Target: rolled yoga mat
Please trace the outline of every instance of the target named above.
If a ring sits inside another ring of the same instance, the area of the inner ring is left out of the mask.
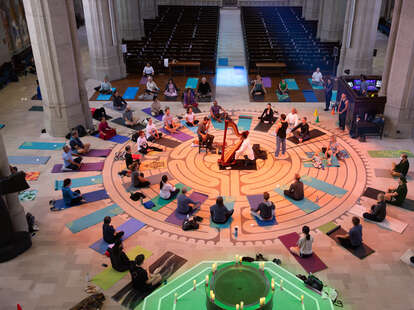
[[[72,172],[76,172],[95,171],[102,171],[104,166],[104,161],[100,162],[92,163],[81,163],[81,166],[79,170],[62,170],[63,165],[62,164],[58,164],[53,167],[51,172],[54,173]]]
[[[19,149],[41,150],[59,150],[63,148],[66,144],[67,143],[53,142],[24,142],[23,144],[19,146]]]
[[[82,195],[85,200],[85,201],[75,205],[69,207],[65,207],[64,201],[63,199],[57,200],[55,201],[54,205],[54,209],[57,210],[62,210],[87,203],[89,203],[106,199],[110,198],[106,191],[107,190],[101,189],[103,190],[99,190],[86,193],[82,193]]]

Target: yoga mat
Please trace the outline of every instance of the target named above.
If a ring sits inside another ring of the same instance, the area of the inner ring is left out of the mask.
[[[169,266],[174,265],[174,267],[172,273],[174,273],[180,268],[187,262],[187,260],[169,251],[165,253],[151,265],[149,267],[149,271],[151,274],[158,268],[164,264],[166,260],[172,256],[173,258],[170,259],[168,263],[164,268],[168,268]]]
[[[115,109],[113,105],[113,102],[106,102],[108,103],[104,103],[103,106],[104,107],[112,110],[117,112],[121,112],[125,111],[126,107],[126,105],[121,109]]]
[[[33,106],[28,110],[31,111],[37,111],[41,112],[39,111],[44,111],[44,110],[43,106]]]
[[[234,69],[239,69],[244,70],[244,66],[233,66]]]
[[[126,100],[131,100],[135,99],[135,97],[139,90],[139,87],[128,87],[122,97]]]
[[[177,195],[172,198],[168,199],[167,200],[162,198],[158,195],[152,199],[151,200],[154,204],[154,206],[150,209],[153,211],[157,211],[159,210],[168,204],[173,201],[177,198]],[[175,187],[180,189],[181,190],[185,185],[181,183],[179,183],[175,185]],[[189,190],[191,189],[190,187],[186,186]]]
[[[219,58],[218,61],[218,65],[221,66],[228,66],[228,58]]]
[[[151,113],[151,107],[147,108],[140,110],[152,117],[160,121],[162,121],[163,115],[153,116]]]
[[[49,161],[50,157],[51,156],[8,156],[8,160],[9,164],[19,164],[38,165],[43,165],[47,163]]]
[[[254,195],[247,195],[246,197],[250,206],[250,208],[251,210],[256,212],[259,204],[262,202],[264,202],[263,195],[264,194],[258,194]]]
[[[177,212],[177,210],[174,210],[165,220],[165,222],[175,225],[179,226],[181,227],[183,223],[187,216],[188,215]],[[199,212],[199,208],[195,208],[197,209],[193,209],[191,213],[189,214],[190,216],[194,215],[198,210]]]
[[[4,124],[0,124],[0,129],[4,128],[6,126]]]
[[[106,290],[110,288],[125,276],[130,271],[121,272],[115,271],[112,267],[108,267],[98,274],[91,279],[91,283],[92,282],[104,290]],[[126,254],[130,260],[134,260],[137,255],[143,254],[147,260],[152,254],[151,252],[138,246],[130,250]]]
[[[198,126],[189,126],[187,125],[185,120],[181,120],[181,122],[180,120],[181,124],[187,128],[195,134],[197,134],[198,128]]]
[[[407,150],[369,150],[368,153],[372,158],[399,158],[403,153],[407,154],[408,157],[414,157],[414,154],[411,152]]]
[[[175,179],[167,172],[164,173],[162,173],[154,175],[149,176],[145,176],[146,180],[147,178],[151,184],[159,184],[161,181],[163,175],[167,175],[169,181],[170,180]]]
[[[322,191],[328,194],[336,197],[339,198],[344,197],[342,196],[348,192],[344,189],[318,179],[314,178],[310,176],[305,175],[301,177],[301,181],[306,185],[310,186],[320,191]]]
[[[71,179],[72,183],[71,187],[73,188],[77,188],[87,186],[99,184],[103,184],[103,180],[102,175],[98,175],[94,176],[77,178],[75,178]],[[55,183],[55,190],[61,190],[63,186],[63,180],[56,180]]]
[[[271,226],[275,225],[279,224],[278,223],[275,216],[270,220],[262,220],[257,217],[252,215],[253,217],[256,221],[258,225],[258,226],[263,227]]]
[[[81,155],[84,157],[106,157],[111,153],[111,149],[90,149],[90,151],[88,153],[84,154]]]
[[[101,189],[103,190],[91,191],[93,192],[83,193],[82,196],[84,197],[85,201],[77,205],[79,205],[102,200],[110,198],[105,189]],[[56,200],[54,205],[54,209],[59,210],[70,208],[71,207],[65,207],[63,198],[59,200]]]
[[[181,141],[182,142],[183,142],[194,139],[194,137],[180,131],[175,131],[177,132],[173,133],[168,132],[164,127],[160,130],[165,134],[171,136],[176,139]]]
[[[196,202],[199,202],[200,204],[200,205],[204,203],[208,198],[208,195],[197,192],[192,192],[194,193],[190,194],[189,198]]]
[[[62,170],[63,165],[61,164],[56,164],[52,169],[51,173],[55,173],[72,172],[76,172],[95,171],[102,171],[104,166],[104,161],[100,162],[90,163],[82,163],[81,166],[79,170]]]
[[[397,206],[397,207],[405,209],[410,211],[414,211],[414,200],[408,199],[406,198],[402,206]]]
[[[251,130],[250,129],[252,121],[252,119],[250,116],[240,115],[238,121],[237,125],[239,132]]]
[[[233,220],[233,219],[231,216],[229,219],[226,223],[222,224],[220,224],[214,223],[210,216],[210,227],[219,229],[223,229],[228,228],[230,227]],[[235,199],[230,196],[223,196],[224,203],[225,207],[229,210],[233,210],[234,209]]]
[[[131,218],[116,228],[117,231],[123,231],[124,233],[122,240],[125,240],[138,231],[143,228],[146,224],[145,224],[138,220],[134,218]],[[100,239],[91,245],[90,248],[94,250],[103,255],[104,255],[109,245],[109,244],[102,239]]]
[[[306,103],[307,102],[318,102],[318,100],[315,95],[313,91],[311,90],[302,90],[303,95],[304,95]]]
[[[342,247],[347,250],[352,254],[360,259],[362,259],[366,257],[375,252],[375,251],[363,243],[360,247],[353,249],[355,248],[348,248]],[[336,237],[338,235],[346,235],[349,233],[339,226],[337,229],[327,234],[329,237],[335,241],[341,246],[337,240]]]
[[[167,147],[174,148],[180,145],[181,143],[177,141],[166,138],[164,136],[159,139],[154,141],[153,143],[156,143]],[[192,138],[193,140],[193,137]]]
[[[392,169],[374,169],[375,175],[376,177],[385,178],[390,178],[399,179],[399,177],[395,177],[391,175],[390,170]],[[407,176],[405,177],[408,179],[413,179],[414,177],[414,172],[408,172]]]
[[[296,206],[303,211],[307,213],[311,213],[321,208],[318,205],[311,201],[306,198],[302,199],[304,200],[298,201],[294,200],[289,197],[285,196],[283,192],[284,189],[288,189],[288,187],[283,188],[282,187],[276,188],[275,187],[274,191],[283,197]]]
[[[130,140],[130,138],[125,136],[119,135],[115,135],[115,136],[108,140],[104,140],[107,141],[109,141],[117,143],[122,144]],[[96,135],[94,136],[98,138],[99,138],[99,134],[98,134]]]
[[[323,86],[315,85],[312,83],[312,78],[308,78],[308,80],[313,89],[322,90],[325,88]]]
[[[40,175],[40,172],[24,172],[26,173],[25,178],[26,181],[37,181]]]
[[[414,267],[414,265],[411,261],[410,259],[413,255],[414,257],[414,251],[410,249],[408,249],[400,258],[401,261],[408,265],[412,267]]]
[[[35,200],[36,196],[37,196],[38,190],[26,190],[24,191],[19,193],[18,196],[19,200],[24,202],[27,201],[31,201]]]
[[[105,216],[113,216],[118,215],[124,213],[124,212],[118,205],[114,204],[99,210],[77,219],[66,224],[68,228],[72,233],[76,233],[102,222]]]
[[[308,141],[314,138],[316,138],[325,135],[325,133],[317,129],[313,129],[309,131],[309,139],[306,140],[301,143]],[[296,144],[299,144],[299,140],[295,137],[293,136],[286,139]]]
[[[222,170],[257,170],[257,167],[256,160],[255,160],[248,164],[248,166],[245,166],[245,159],[237,159],[235,164],[231,166],[223,167],[225,166],[220,166],[219,169]]]
[[[271,88],[272,84],[271,78],[269,77],[263,77],[262,79],[263,87],[267,88]]]
[[[113,94],[104,95],[106,94],[99,94],[96,99],[98,101],[107,101],[111,99],[112,95]],[[112,93],[114,93],[116,89],[117,88],[112,88]]]
[[[19,149],[41,150],[59,150],[63,148],[66,144],[67,143],[48,142],[24,142],[23,144],[19,146]]]
[[[149,161],[145,161],[141,162],[140,169],[139,167],[140,171],[142,171],[156,169],[161,169],[166,167],[166,160],[147,160]]]
[[[296,79],[285,79],[286,82],[288,86],[289,91],[290,90],[299,90],[299,88],[295,80]]]
[[[122,117],[118,117],[120,118],[117,118],[110,121],[116,124],[121,125],[128,128],[138,131],[139,130],[141,130],[145,129],[145,126],[141,124],[138,124],[134,126],[130,126],[126,125],[123,118]]]
[[[198,82],[198,78],[188,78],[186,83],[185,88],[189,88],[196,89],[197,87]]]
[[[269,130],[273,125],[273,124],[261,122],[259,122],[254,129],[256,131],[264,132],[268,132]]]
[[[318,226],[318,230],[325,234],[327,234],[329,232],[334,230],[338,225],[337,225],[333,222],[329,222],[325,224],[319,227]]]
[[[332,102],[336,102],[337,94],[337,90],[333,90],[332,93],[331,100]]]
[[[279,102],[291,102],[291,100],[289,96],[290,95],[283,95],[279,94],[276,90],[276,94]]]
[[[375,200],[376,200],[379,193],[385,193],[386,192],[382,191],[369,187],[367,187],[367,188],[363,194],[361,195]]]
[[[147,81],[147,77],[145,76],[143,76],[140,81],[139,84],[142,85],[146,85]]]
[[[301,266],[305,269],[307,273],[314,273],[322,270],[327,269],[327,267],[323,262],[317,255],[316,253],[313,253],[311,257],[305,258],[300,257],[291,253],[293,256]],[[294,233],[287,234],[279,237],[280,240],[285,247],[289,250],[290,246],[291,247],[297,246],[297,243],[300,237],[296,232],[292,232]]]
[[[218,120],[212,119],[211,118],[211,122],[213,126],[216,130],[224,130],[225,126],[225,123],[223,119],[221,122],[216,121]]]

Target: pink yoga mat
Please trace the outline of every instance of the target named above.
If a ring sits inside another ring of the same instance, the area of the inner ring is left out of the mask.
[[[263,86],[266,88],[270,88],[272,85],[271,78],[269,77],[264,77],[262,78]]]
[[[72,172],[76,172],[95,171],[102,171],[104,166],[104,161],[100,162],[92,163],[82,163],[80,169],[78,170],[74,170],[62,171],[62,164],[58,164],[53,167],[51,172],[53,173]]]
[[[82,156],[87,157],[106,157],[110,154],[111,150],[112,149],[92,149],[86,154],[82,154]]]
[[[292,254],[301,266],[309,273],[313,273],[326,269],[327,267],[315,253],[310,257],[308,258],[302,258],[293,254]],[[288,249],[297,245],[297,241],[299,240],[300,236],[296,232],[285,235],[279,237],[279,238],[283,245]]]
[[[147,77],[142,77],[139,83],[141,85],[146,85],[147,81]]]

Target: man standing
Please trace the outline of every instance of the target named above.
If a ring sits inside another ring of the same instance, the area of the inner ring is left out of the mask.
[[[341,97],[341,100],[339,104],[339,110],[338,108],[339,116],[339,126],[341,130],[345,130],[345,127],[347,112],[349,104],[349,103],[345,94],[343,93]]]
[[[285,154],[286,150],[286,134],[289,123],[286,120],[286,116],[285,114],[281,114],[281,119],[279,123],[278,123],[275,131],[276,137],[276,148],[275,157],[277,158],[279,155],[280,149],[282,149],[282,156]]]
[[[332,96],[333,87],[333,83],[331,79],[329,77],[326,82],[324,90],[325,90],[325,97],[326,103],[324,111],[329,111],[330,103]]]

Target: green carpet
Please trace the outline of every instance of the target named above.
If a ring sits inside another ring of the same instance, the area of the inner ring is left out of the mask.
[[[399,158],[402,153],[406,153],[408,157],[414,157],[414,154],[407,150],[372,150],[368,151],[368,153],[371,157],[376,158]]]
[[[319,227],[318,226],[318,230],[325,234],[338,226],[338,225],[333,222],[329,222],[325,224]]]

